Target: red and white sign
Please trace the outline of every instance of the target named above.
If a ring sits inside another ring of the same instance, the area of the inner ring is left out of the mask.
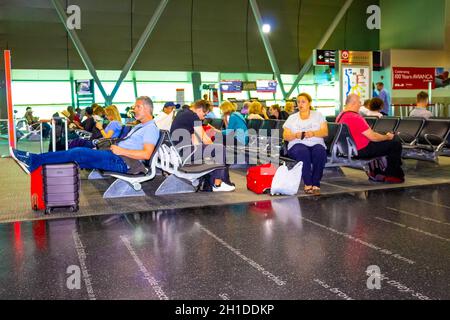
[[[343,50],[341,53],[341,63],[348,63],[349,61],[350,54],[348,50]]]
[[[413,68],[397,67],[393,67],[393,90],[425,90],[429,88],[429,83],[432,82],[432,89],[435,89],[435,68]]]

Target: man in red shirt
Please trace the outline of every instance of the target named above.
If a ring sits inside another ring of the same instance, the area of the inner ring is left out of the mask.
[[[345,124],[349,127],[350,132],[356,144],[359,158],[371,158],[387,156],[387,167],[384,174],[383,181],[389,183],[404,183],[404,173],[401,166],[402,162],[401,158],[402,152],[402,143],[396,139],[394,133],[388,133],[385,135],[379,134],[372,130],[364,118],[358,113],[361,106],[360,97],[354,93],[348,96],[344,110],[337,118],[337,122]]]

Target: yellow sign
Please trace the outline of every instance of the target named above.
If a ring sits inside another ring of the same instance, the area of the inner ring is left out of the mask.
[[[372,65],[372,55],[373,55],[371,51],[354,51],[342,50],[344,51],[340,51],[340,60],[342,64],[353,65]]]

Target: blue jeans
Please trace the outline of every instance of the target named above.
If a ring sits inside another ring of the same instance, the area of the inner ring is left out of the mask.
[[[127,173],[128,169],[126,164],[123,159],[108,150],[96,150],[85,148],[76,148],[66,151],[62,151],[39,154],[33,154],[32,162],[35,169],[42,165],[49,164],[58,164],[74,162],[78,164],[81,169],[96,169],[121,173]]]
[[[324,169],[327,161],[327,156],[326,149],[321,145],[316,145],[312,147],[309,147],[302,144],[295,144],[288,152],[288,156],[292,159],[303,162],[302,176],[305,186],[311,186],[320,187],[320,182],[322,178]]]

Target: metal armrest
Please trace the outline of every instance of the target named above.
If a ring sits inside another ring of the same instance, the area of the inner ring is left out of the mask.
[[[181,147],[177,148],[176,147],[177,153],[185,148],[190,148],[194,147],[193,153],[192,151],[184,160],[182,158],[181,160],[181,166],[184,166],[189,159],[194,155],[198,148],[198,145],[188,145],[184,146]],[[180,157],[181,159],[181,156]]]
[[[356,147],[352,141],[349,137],[347,137],[348,151],[348,159],[350,162],[353,158],[358,156],[357,148]]]
[[[402,143],[402,144],[406,144],[413,145],[416,143],[416,137],[410,134],[401,132],[397,132],[397,136],[398,136]],[[406,142],[402,137],[402,136],[406,138],[410,138],[412,141],[409,143]]]
[[[439,150],[445,145],[446,141],[444,140],[440,137],[436,135],[432,134],[425,134],[424,137],[426,141],[429,145],[431,147],[436,151]],[[429,137],[434,138],[438,140],[440,140],[440,144],[436,147],[430,142]]]

